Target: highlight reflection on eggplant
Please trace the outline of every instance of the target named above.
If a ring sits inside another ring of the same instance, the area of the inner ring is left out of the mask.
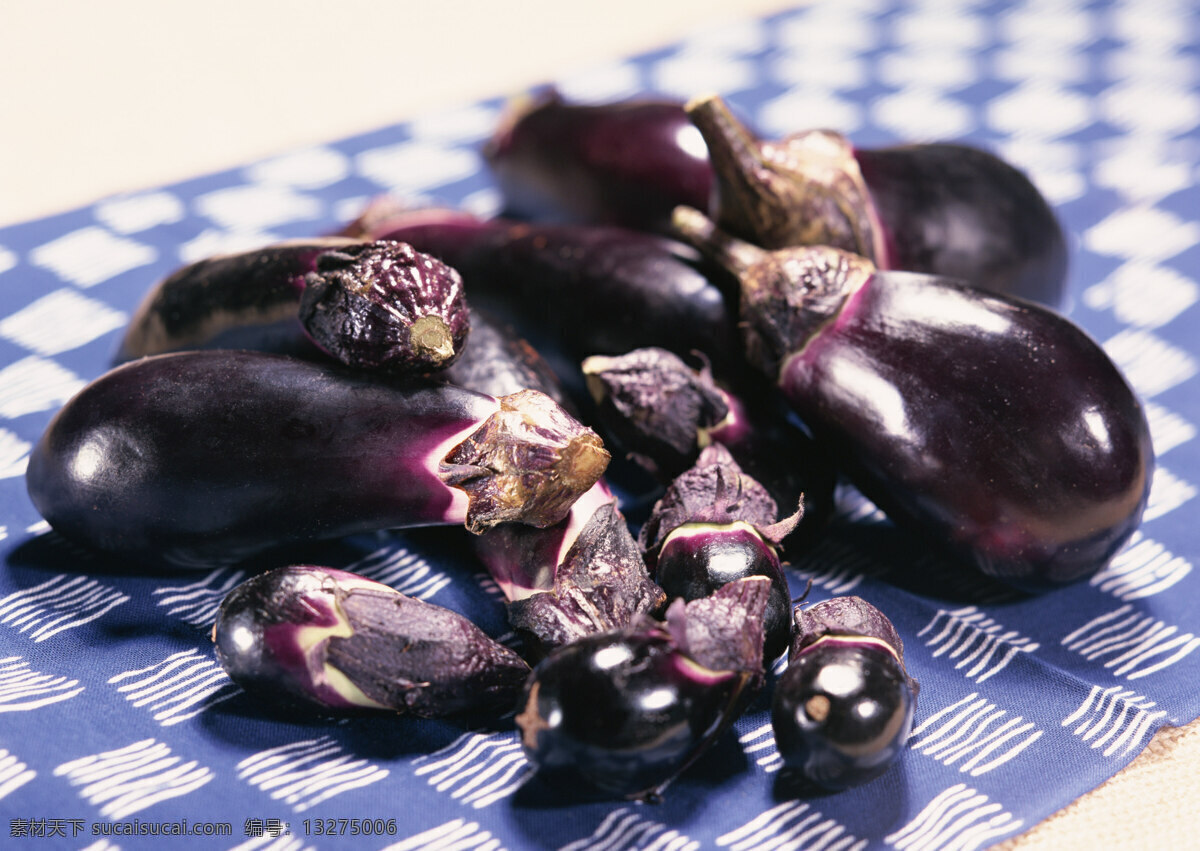
[[[514,705],[530,669],[519,655],[493,640],[459,613],[404,595],[386,585],[335,568],[301,565],[281,568],[250,578],[229,592],[222,601],[211,633],[218,661],[233,680],[253,696],[273,704],[344,712],[359,709],[387,710],[429,718],[471,713],[505,714]]]
[[[652,800],[695,761],[741,713],[763,684],[761,616],[771,583],[761,576],[726,584],[710,597],[688,603],[678,600],[669,608],[665,624],[644,616],[622,629],[581,638],[554,651],[537,665],[526,683],[517,720],[525,754],[541,776],[568,787],[581,781],[609,795]]]
[[[805,609],[797,606],[794,614],[796,629],[789,652],[788,666],[775,685],[772,709],[772,725],[779,754],[786,765],[811,783],[835,791],[864,783],[884,773],[900,755],[911,729],[919,686],[906,672],[903,659],[903,644],[892,623],[877,608],[858,597],[835,597]]]
[[[774,660],[787,648],[791,634],[791,594],[779,557],[780,545],[802,518],[803,508],[780,520],[776,503],[761,484],[743,472],[725,447],[717,443],[702,451],[695,465],[676,478],[653,508],[639,535],[639,541],[655,580],[670,598],[694,600],[709,596],[724,585],[749,576],[765,576],[771,583],[769,598],[763,613],[764,659]]]
[[[1068,319],[1028,301],[989,294],[948,279],[877,270],[864,258],[823,246],[765,251],[721,232],[699,212],[680,207],[674,220],[683,236],[729,268],[741,280],[741,310],[748,360],[776,381],[798,415],[834,454],[840,469],[892,519],[922,533],[983,573],[1034,590],[1084,579],[1103,567],[1138,527],[1148,496],[1155,461],[1146,418],[1136,395],[1104,350]]]
[[[126,330],[117,358],[122,361],[173,351],[213,346],[280,349],[302,355],[313,347],[346,365],[415,373],[445,368],[461,354],[471,324],[460,275],[455,270],[405,244],[328,237],[282,243],[243,253],[213,257],[184,266],[159,283],[146,295]]]
[[[395,527],[462,524],[475,533],[508,520],[546,526],[557,523],[602,474],[610,458],[598,437],[542,394],[529,390],[500,399],[434,382],[386,383],[343,367],[325,366],[278,355],[235,351],[199,351],[156,356],[124,364],[88,385],[59,411],[31,454],[26,480],[35,507],[56,531],[85,545],[147,563],[199,567],[230,563],[271,547]]]

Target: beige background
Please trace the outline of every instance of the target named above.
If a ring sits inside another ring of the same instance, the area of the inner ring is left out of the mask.
[[[74,208],[109,194],[154,186],[238,165],[307,144],[329,141],[403,120],[442,106],[511,93],[611,58],[665,45],[696,29],[796,5],[776,0],[611,0],[595,4],[548,0],[402,2],[218,0],[184,4],[162,0],[78,0],[0,0],[0,226]],[[1161,732],[1133,765],[1105,786],[1003,847],[1026,849],[1089,849],[1200,848],[1200,726]]]

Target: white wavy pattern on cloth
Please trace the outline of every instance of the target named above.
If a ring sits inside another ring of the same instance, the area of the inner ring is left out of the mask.
[[[560,846],[557,851],[698,851],[700,845],[685,835],[627,807],[622,807],[608,814],[590,836]]]
[[[515,732],[490,733],[468,732],[461,735],[444,748],[414,760],[414,775],[423,778],[440,792],[449,792],[451,797],[478,809],[484,808],[512,795],[533,776],[533,767],[525,757]]]
[[[1004,810],[1003,806],[965,784],[960,783],[949,787],[935,797],[911,820],[900,829],[885,837],[885,842],[901,851],[972,851],[985,847],[997,838],[1013,833],[1023,825],[1023,821]]]
[[[302,813],[327,800],[349,790],[363,787],[383,780],[391,773],[363,758],[354,758],[329,735],[270,748],[251,755],[237,764],[238,778],[267,793],[271,798],[289,804],[295,812]]]
[[[789,801],[763,812],[745,824],[716,838],[716,846],[736,851],[799,851],[810,848],[820,848],[824,851],[861,851],[867,847],[868,841],[849,833],[846,827],[835,820],[827,817],[804,801]]]
[[[59,574],[38,585],[12,592],[0,599],[0,625],[10,627],[40,643],[70,629],[78,628],[103,616],[113,609],[129,600],[129,596],[86,576]]]
[[[171,726],[196,717],[212,706],[236,696],[241,690],[212,658],[196,649],[172,653],[161,661],[113,676],[109,680],[132,706],[147,709],[155,721],[164,726]]]
[[[908,743],[909,747],[936,760],[945,766],[957,766],[958,770],[973,777],[992,771],[1015,758],[1041,738],[1045,732],[1019,715],[1013,715],[973,692],[928,717],[912,730]]]
[[[1067,635],[1060,641],[1063,646],[1091,661],[1109,657],[1102,665],[1114,675],[1132,680],[1151,675],[1178,662],[1200,646],[1200,638],[1189,632],[1181,632],[1178,628],[1150,615],[1140,613],[1132,603],[1125,605],[1092,619]]]
[[[96,807],[101,815],[117,821],[162,801],[186,795],[209,783],[216,775],[195,760],[186,761],[172,754],[171,747],[154,739],[144,739],[124,747],[86,756],[60,764],[54,770],[54,775],[65,778],[83,800]]]
[[[78,680],[64,676],[34,671],[19,655],[0,659],[0,712],[26,711],[73,698],[86,689]]]
[[[936,658],[944,656],[948,662],[953,662],[954,670],[963,670],[964,677],[981,683],[1002,671],[1018,653],[1032,653],[1040,647],[1038,643],[1014,630],[1009,630],[975,606],[968,606],[954,610],[939,610],[926,626],[917,633],[918,637],[926,637],[925,645],[936,648],[932,655]]]

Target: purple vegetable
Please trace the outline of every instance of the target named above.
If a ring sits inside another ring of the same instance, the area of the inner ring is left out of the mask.
[[[558,522],[603,473],[609,458],[599,439],[541,393],[529,391],[498,399],[451,386],[428,383],[383,383],[342,368],[327,367],[278,355],[207,350],[145,358],[117,368],[88,385],[56,415],[31,456],[26,479],[30,497],[47,522],[66,537],[107,552],[155,564],[199,567],[234,562],[269,547],[386,528],[461,523],[475,533],[507,520],[547,526]]]
[[[670,598],[694,600],[709,596],[727,583],[753,575],[769,578],[771,587],[761,626],[765,641],[764,658],[774,660],[787,648],[791,635],[791,594],[779,557],[780,542],[790,533],[802,516],[802,510],[780,521],[777,506],[764,487],[753,478],[745,474],[724,447],[716,443],[702,451],[696,464],[672,482],[639,532],[639,542],[656,581]]]
[[[570,787],[579,780],[609,795],[646,799],[658,798],[669,783],[698,759],[742,712],[763,683],[761,616],[771,583],[756,576],[726,585],[710,597],[686,604],[676,600],[663,624],[644,616],[624,629],[586,637],[559,648],[536,666],[526,685],[517,720],[525,753],[544,779]]]
[[[855,149],[846,137],[831,131],[807,131],[776,141],[759,141],[735,118],[720,98],[709,96],[690,101],[684,108],[705,137],[715,176],[715,189],[710,205],[716,221],[730,233],[769,249],[801,245],[826,245],[864,255],[878,266],[959,278],[985,290],[1019,296],[1057,307],[1064,299],[1068,254],[1062,230],[1049,204],[1024,174],[992,154],[962,145],[912,145],[873,151]]]
[[[366,242],[332,237],[274,245],[244,253],[211,258],[183,267],[154,287],[138,308],[118,351],[120,360],[198,347],[269,348],[303,354],[313,346],[346,365],[418,373],[442,368],[452,363],[462,350],[469,328],[469,316],[460,275],[453,269],[407,245],[391,242]]]
[[[402,594],[383,584],[332,568],[305,565],[280,568],[249,579],[230,591],[221,603],[212,632],[217,658],[230,677],[251,695],[277,705],[343,712],[358,709],[388,710],[426,718],[478,713],[505,714],[515,704],[530,668],[520,656],[490,638],[461,614]]]
[[[557,92],[551,90],[512,103],[502,123],[482,150],[483,154],[504,195],[507,214],[535,219],[614,224],[637,228],[665,230],[673,208],[679,204],[703,207],[709,198],[712,176],[703,139],[677,102],[645,99],[594,105],[568,104]]]
[[[785,764],[810,783],[836,791],[864,783],[882,774],[900,756],[910,732],[919,686],[905,671],[902,641],[889,620],[876,608],[858,597],[837,597],[795,612],[796,633],[789,651],[788,666],[776,684],[773,697],[772,724],[779,753]]]
[[[582,370],[596,406],[596,419],[603,428],[606,444],[618,449],[667,482],[695,463],[705,445],[722,444],[746,473],[766,487],[777,504],[789,507],[803,501],[804,515],[797,530],[807,535],[823,528],[832,513],[836,474],[825,450],[790,422],[771,387],[748,376],[740,376],[737,391],[730,384],[718,382],[706,364],[697,370],[672,353],[652,346],[615,356],[596,355],[584,360]]]
[[[1145,415],[1133,391],[1101,347],[1066,318],[1030,302],[988,294],[946,279],[876,270],[868,260],[824,246],[767,252],[722,233],[698,211],[680,208],[675,223],[688,239],[727,265],[741,279],[743,321],[749,360],[774,379],[797,413],[832,452],[853,483],[895,520],[929,537],[984,573],[1031,589],[1064,584],[1093,575],[1127,541],[1141,520],[1155,463]]]
[[[616,354],[651,344],[679,353],[703,352],[717,368],[740,363],[735,314],[720,287],[701,271],[699,256],[689,247],[663,237],[616,227],[524,224],[501,220],[464,222],[460,214],[449,214],[439,223],[426,213],[383,222],[373,236],[405,242],[444,261],[462,274],[471,303],[485,306],[501,321],[511,324],[545,353],[548,345],[570,358],[572,372],[582,358],[596,353]]]
[[[639,612],[656,612],[666,601],[665,595],[650,579],[642,556],[612,493],[602,479],[574,503],[565,519],[547,529],[505,522],[473,538],[474,550],[505,595],[510,624],[537,643],[529,652],[539,654],[582,636],[626,626]],[[551,370],[528,343],[495,325],[477,323],[463,357],[443,374],[459,386],[497,396],[524,388],[536,389],[556,399],[565,395]]]

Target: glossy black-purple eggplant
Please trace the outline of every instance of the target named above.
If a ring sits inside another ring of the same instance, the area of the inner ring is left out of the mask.
[[[340,570],[316,565],[295,565],[272,570],[248,579],[229,592],[221,602],[212,631],[217,659],[230,677],[254,697],[274,705],[340,713],[358,710],[381,710],[427,718],[461,715],[504,715],[514,706],[531,668],[517,653],[492,639],[460,613],[403,594],[386,585]]]
[[[739,467],[725,446],[715,444],[702,450],[695,465],[673,480],[639,531],[639,543],[654,578],[669,598],[694,600],[709,596],[724,585],[751,575],[770,579],[770,594],[763,613],[764,657],[773,661],[787,648],[791,634],[791,596],[779,555],[782,541],[790,534],[803,515],[802,507],[781,520],[775,501],[761,484]]]
[[[705,274],[703,261],[692,248],[665,237],[617,227],[517,223],[498,219],[465,222],[460,213],[450,213],[439,223],[427,211],[379,223],[372,237],[405,242],[442,260],[462,274],[470,304],[484,306],[539,347],[549,346],[569,359],[575,372],[581,359],[593,354],[616,354],[652,344],[679,353],[703,352],[717,369],[740,363],[735,306],[723,290],[724,273]]]
[[[778,505],[792,507],[802,501],[804,512],[796,533],[810,535],[823,528],[832,514],[836,473],[827,452],[788,418],[786,408],[761,376],[740,375],[736,384],[718,381],[706,363],[694,368],[676,354],[652,346],[614,356],[594,355],[580,365],[596,407],[596,423],[611,451],[623,452],[667,483],[694,464],[705,445],[723,444],[744,472],[766,487]]]
[[[553,88],[512,101],[501,123],[483,148],[483,155],[503,194],[506,215],[537,220],[620,225],[637,228],[663,230],[669,225],[672,208],[680,204],[703,207],[707,203],[713,178],[703,138],[677,102],[646,98],[598,104],[569,103]]]
[[[667,602],[664,592],[651,580],[640,551],[613,492],[602,479],[572,505],[567,517],[545,529],[517,523],[502,523],[473,538],[474,551],[504,595],[510,624],[532,643],[525,652],[538,655],[580,637],[625,626],[640,612],[655,613]],[[528,342],[514,334],[510,328],[491,322],[480,322],[477,311],[471,339],[459,361],[442,373],[449,382],[496,397],[530,388],[560,401],[566,394],[551,368]]]
[[[990,294],[948,279],[876,270],[865,258],[825,246],[766,251],[722,233],[700,212],[681,207],[674,220],[681,233],[729,267],[741,280],[741,311],[748,360],[777,381],[783,394],[860,490],[893,518],[988,575],[1034,590],[1084,579],[1102,568],[1137,528],[1147,501],[1155,460],[1145,414],[1132,388],[1103,349],[1071,320],[1032,302]]]
[[[51,526],[66,537],[100,550],[151,564],[201,567],[234,562],[269,547],[387,528],[460,523],[476,533],[505,520],[553,526],[604,472],[609,457],[599,438],[540,392],[527,391],[499,399],[448,385],[413,381],[387,383],[346,368],[320,365],[279,355],[221,350],[159,355],[124,364],[89,384],[57,413],[31,455],[25,481],[34,505]]]
[[[445,368],[459,356],[471,326],[461,278],[455,269],[402,243],[327,237],[269,245],[261,249],[209,258],[184,266],[157,284],[143,300],[127,328],[118,353],[120,361],[172,351],[200,348],[253,348],[308,355],[312,347],[349,366],[417,373]]]
[[[753,577],[726,584],[711,596],[692,602],[674,601],[664,623],[642,616],[625,628],[581,638],[554,651],[536,666],[527,682],[516,720],[525,754],[541,776],[566,790],[581,783],[614,797],[656,799],[672,781],[696,761],[741,714],[763,683],[761,615],[771,584],[763,577]]]
[[[839,790],[865,783],[881,775],[900,757],[911,730],[919,686],[905,669],[902,640],[889,619],[878,609],[859,597],[836,597],[807,608],[795,608],[795,630],[789,650],[787,667],[776,683],[772,703],[772,724],[778,752],[785,765],[810,783],[826,789]]]

